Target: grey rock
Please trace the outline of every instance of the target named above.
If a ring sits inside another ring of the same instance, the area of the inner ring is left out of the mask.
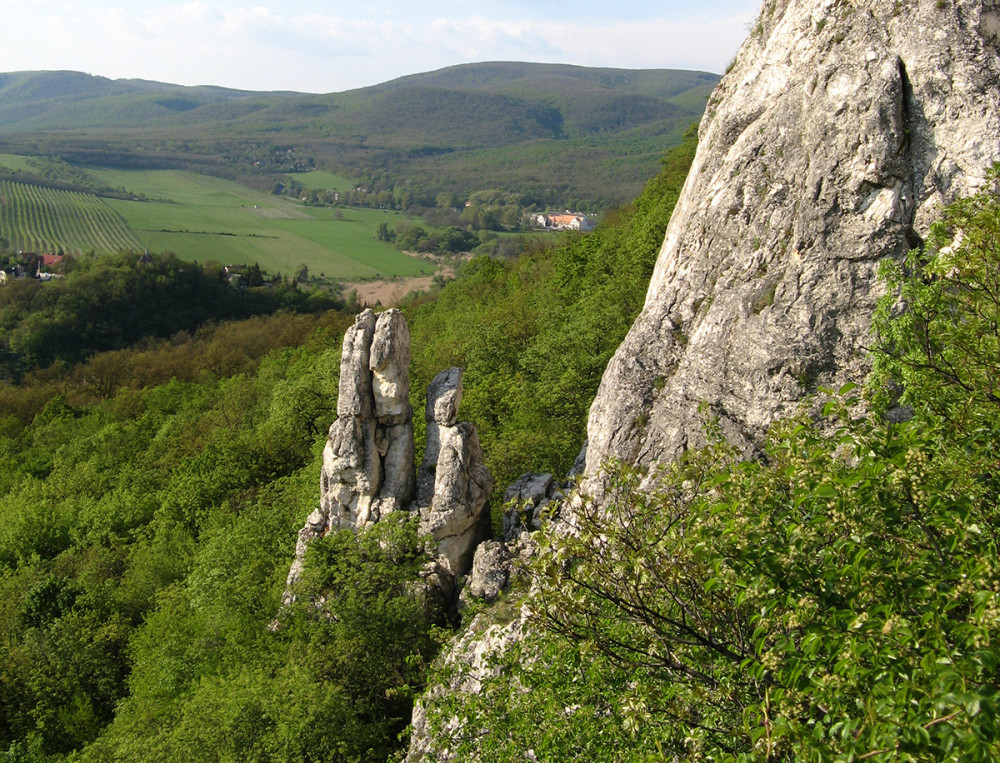
[[[434,706],[445,695],[478,694],[484,681],[497,674],[496,658],[516,643],[528,637],[528,629],[522,613],[517,613],[512,620],[496,624],[481,615],[474,618],[467,630],[456,639],[442,657],[449,683],[435,685],[415,703],[412,715],[412,733],[406,763],[440,763],[459,759],[450,748],[453,738],[457,740],[474,731],[464,727],[461,717],[447,718],[435,737],[431,735],[428,720],[428,710],[435,710]]]
[[[389,512],[420,508],[424,530],[434,537],[439,551],[442,576],[425,576],[445,599],[453,600],[454,580],[446,585],[443,578],[467,572],[477,543],[489,534],[488,500],[493,486],[473,424],[456,420],[461,396],[461,368],[448,369],[437,376],[429,389],[426,409],[429,444],[420,470],[421,492],[417,497],[417,477],[409,377],[410,333],[402,312],[392,309],[377,315],[371,310],[364,310],[345,333],[342,350],[337,419],[331,425],[324,451],[320,482],[320,503],[299,533],[295,557],[289,573],[284,603],[292,601],[292,588],[301,576],[302,564],[309,542],[337,528],[360,529],[380,521]]]
[[[456,578],[444,564],[439,559],[433,559],[424,565],[418,574],[418,583],[414,591],[417,598],[422,604],[425,613],[430,621],[443,625],[447,623],[454,623],[457,616],[457,611],[455,606],[456,598]]]
[[[475,426],[468,422],[460,422],[453,427],[441,427],[440,432],[440,447],[434,471],[435,476],[433,493],[429,506],[421,506],[421,529],[432,536],[437,545],[437,553],[445,560],[454,574],[462,574],[469,569],[476,545],[488,535],[489,499],[493,486],[492,476],[485,463]]]
[[[462,594],[478,598],[490,603],[496,600],[502,591],[508,587],[511,573],[512,555],[505,543],[495,540],[482,542],[476,549],[471,570]]]
[[[413,425],[411,419],[398,424],[380,425],[378,448],[384,470],[384,479],[378,497],[381,514],[397,510],[407,509],[415,491],[414,461],[415,457]]]
[[[503,519],[503,539],[508,542],[516,540],[522,532],[540,529],[541,523],[541,513],[552,500],[562,495],[552,474],[527,473],[505,490],[504,501],[505,509]]]
[[[458,368],[450,368],[439,373],[428,387],[425,411],[427,434],[425,453],[417,474],[417,502],[422,518],[421,528],[436,540],[438,552],[455,575],[465,574],[471,564],[476,545],[489,535],[489,518],[488,503],[493,487],[492,477],[485,463],[475,427],[469,422],[458,422],[458,410],[462,394],[462,371]]]
[[[433,421],[443,426],[454,426],[457,421],[458,411],[462,396],[462,369],[453,367],[440,372],[428,386],[425,417],[428,422]]]
[[[396,309],[389,309],[378,316],[371,342],[370,363],[375,410],[375,414],[382,423],[401,423],[412,420],[412,412],[409,401],[410,388],[409,379],[410,349],[410,338],[408,326],[402,313]]]
[[[356,316],[355,324],[346,331],[343,339],[337,406],[337,416],[342,417],[352,415],[370,417],[373,411],[373,400],[370,367],[370,351],[376,323],[375,313],[369,308]]]
[[[865,378],[871,316],[880,291],[874,271],[882,259],[899,257],[919,242],[943,204],[976,189],[1000,154],[1000,63],[997,0],[957,0],[953,2],[873,0],[846,5],[825,0],[780,0],[766,4],[736,63],[713,93],[701,124],[699,149],[667,231],[640,316],[609,364],[588,417],[587,490],[600,494],[599,468],[608,457],[650,467],[704,441],[701,405],[718,420],[725,436],[750,455],[757,453],[770,422],[793,412],[800,398],[821,386],[836,387]]]
[[[428,388],[425,408],[426,438],[425,454],[418,471],[417,480],[417,500],[419,505],[428,507],[433,497],[437,466],[441,447],[441,429],[455,426],[462,394],[462,372],[460,368],[452,367],[441,372],[434,378]]]
[[[321,475],[320,509],[328,518],[328,527],[361,527],[369,522],[372,502],[379,493],[383,480],[382,460],[376,445],[377,422],[372,418],[351,415],[338,418],[331,426],[323,455]]]
[[[289,573],[284,601],[292,601],[291,587],[300,579],[303,559],[309,542],[337,528],[359,529],[379,521],[387,513],[408,508],[415,492],[413,412],[409,402],[409,331],[401,312],[392,309],[378,316],[370,308],[358,315],[353,326],[347,330],[343,341],[337,411],[339,416],[330,427],[324,451],[320,480],[320,503],[299,533],[295,558]]]

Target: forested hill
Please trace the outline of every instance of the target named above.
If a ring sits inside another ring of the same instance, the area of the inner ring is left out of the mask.
[[[562,122],[578,126],[565,131],[568,137],[578,137],[591,132],[616,131],[684,113],[685,125],[701,112],[704,100],[719,78],[711,73],[676,70],[599,69],[561,65],[500,62],[456,66],[429,73],[406,76],[374,87],[329,94],[248,91],[206,86],[190,87],[137,79],[117,80],[70,71],[43,71],[0,74],[0,132],[17,132],[29,129],[49,129],[149,127],[152,121],[165,119],[174,128],[210,128],[231,124],[251,130],[303,128],[314,137],[349,132],[392,132],[398,143],[420,142],[440,130],[439,120],[408,113],[398,126],[387,129],[382,119],[385,100],[406,102],[415,93],[437,92],[433,99],[445,115],[453,111],[463,127],[462,145],[487,145],[482,134],[490,129],[465,110],[473,96],[481,103],[514,107],[511,119],[526,117],[546,126],[549,137],[560,137]],[[533,136],[512,129],[503,139],[515,143]],[[540,106],[547,106],[561,117],[553,120]],[[627,104],[631,109],[609,109],[609,104]]]
[[[135,167],[189,166],[195,159],[199,170],[232,176],[318,167],[334,169],[355,178],[376,178],[385,174],[418,187],[463,192],[485,187],[504,187],[539,196],[546,204],[586,198],[604,206],[624,203],[634,197],[656,169],[663,150],[679,143],[685,128],[700,118],[717,74],[674,70],[596,69],[562,65],[498,62],[458,66],[342,93],[320,94],[252,92],[213,87],[189,87],[139,80],[114,80],[73,72],[25,72],[0,74],[0,151],[54,154],[67,160]]]
[[[339,311],[313,312],[293,286],[225,298],[213,273],[162,256],[150,263],[123,257],[85,260],[61,282],[0,289],[11,301],[0,307],[0,324],[11,327],[11,358],[23,371],[16,384],[0,380],[0,758],[34,762],[354,760],[369,763],[401,759],[414,697],[421,693],[446,621],[417,578],[426,561],[415,529],[382,522],[372,534],[335,533],[312,547],[298,605],[279,607],[299,528],[315,504],[327,428],[335,416],[342,334],[354,315]],[[440,291],[404,304],[413,339],[411,405],[420,412],[427,383],[443,366],[464,366],[463,414],[475,422],[499,490],[530,467],[565,470],[580,446],[588,407],[604,365],[638,312],[663,234],[694,153],[693,130],[683,144],[670,152],[643,194],[586,236],[566,234],[559,246],[531,250],[516,260],[476,259]],[[201,304],[212,305],[212,319],[256,313],[251,319],[196,324]],[[201,297],[192,305],[174,292],[160,294],[171,281]],[[76,325],[89,343],[76,349],[63,341]],[[299,313],[265,314],[272,298]],[[323,610],[312,604],[321,591],[332,591]],[[59,361],[46,368],[42,350],[55,350]],[[494,523],[500,525],[503,505],[495,501]]]

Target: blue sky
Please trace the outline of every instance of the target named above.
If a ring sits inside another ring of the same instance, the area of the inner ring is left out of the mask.
[[[165,0],[35,1],[0,0],[4,32],[0,53],[0,71],[71,69],[114,78],[133,77],[190,85],[207,84],[257,90],[340,91],[460,63],[509,60],[634,68],[684,68],[721,72],[734,55],[756,16],[760,0],[601,0],[454,0],[445,4],[417,0],[370,0],[319,2],[312,0],[248,0],[172,2]]]

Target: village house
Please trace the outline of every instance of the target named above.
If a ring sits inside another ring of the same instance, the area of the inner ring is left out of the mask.
[[[553,230],[574,230],[587,232],[593,230],[593,224],[585,215],[571,212],[567,212],[563,214],[540,214],[533,216],[532,221],[533,225],[538,228]]]

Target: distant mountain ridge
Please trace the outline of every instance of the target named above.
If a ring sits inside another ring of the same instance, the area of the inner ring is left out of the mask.
[[[376,86],[329,94],[245,91],[212,86],[191,87],[136,79],[112,79],[69,71],[0,73],[0,149],[50,152],[72,161],[94,161],[95,145],[112,157],[129,151],[128,166],[141,166],[154,146],[157,154],[150,166],[163,166],[167,154],[197,153],[200,157],[223,154],[232,143],[282,145],[349,174],[383,170],[424,187],[444,175],[463,191],[471,182],[515,188],[552,197],[602,198],[611,204],[627,201],[655,171],[658,155],[679,142],[685,128],[700,117],[718,74],[677,70],[629,70],[512,62],[492,62],[457,66],[399,78]],[[584,173],[578,165],[586,161],[594,167]]]

